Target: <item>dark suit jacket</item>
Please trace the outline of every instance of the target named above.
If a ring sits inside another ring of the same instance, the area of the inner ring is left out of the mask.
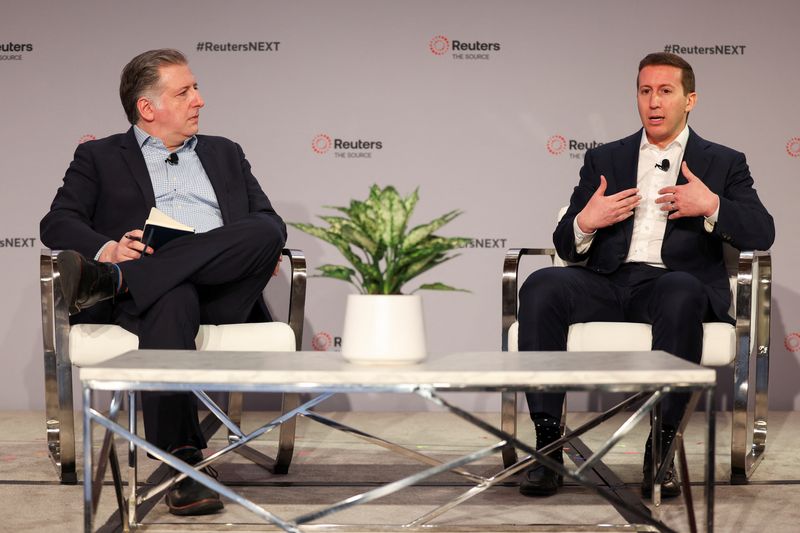
[[[90,258],[109,240],[117,241],[129,230],[142,227],[155,201],[154,192],[145,161],[132,128],[126,132],[79,145],[48,213],[40,223],[41,242],[52,249],[73,249]],[[285,242],[286,228],[250,170],[250,166],[238,144],[223,137],[197,135],[196,152],[215,191],[224,223],[230,223],[257,211],[274,218],[276,231]],[[267,311],[262,301],[262,311]]]
[[[703,217],[684,218],[668,220],[661,252],[663,262],[670,270],[688,272],[706,284],[712,310],[718,319],[729,321],[730,293],[722,246],[724,241],[739,249],[767,250],[773,244],[775,232],[773,219],[759,200],[744,154],[703,139],[691,130],[684,153],[684,158],[690,170],[702,180],[708,188],[720,197],[719,220],[711,233],[705,231]],[[600,174],[604,175],[608,181],[607,195],[637,186],[638,159],[642,130],[631,136],[587,151],[579,182],[572,194],[568,210],[558,224],[553,237],[558,254],[565,260],[573,262],[585,261],[588,268],[600,273],[612,273],[623,263],[629,249],[633,227],[633,217],[612,226],[598,230],[588,251],[584,254],[577,254],[574,241],[573,220],[586,204],[599,185]],[[688,183],[681,170],[677,185]]]

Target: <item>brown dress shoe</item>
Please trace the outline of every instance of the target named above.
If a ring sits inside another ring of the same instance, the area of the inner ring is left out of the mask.
[[[170,486],[165,499],[171,514],[183,516],[205,515],[217,512],[224,507],[218,493],[206,487],[194,479],[188,477]],[[198,464],[203,458],[202,452],[196,448],[190,447],[184,447],[172,453],[178,458],[191,465]],[[215,478],[217,477],[216,471],[209,467],[205,467],[203,472]]]

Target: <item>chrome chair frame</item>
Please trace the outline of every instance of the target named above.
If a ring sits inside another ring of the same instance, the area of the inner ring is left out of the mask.
[[[43,248],[40,254],[40,275],[45,391],[46,438],[49,456],[62,484],[77,484],[72,365],[69,353],[69,338],[70,326],[68,309],[60,288],[61,282],[58,267],[58,255],[60,251]],[[298,350],[302,345],[307,272],[306,260],[302,251],[294,249],[284,249],[281,254],[289,258],[290,276],[289,308],[287,323],[293,330]],[[244,445],[238,452],[274,473],[285,474],[291,462],[294,444],[295,426],[293,422],[281,426],[276,456],[274,460]],[[242,393],[230,393],[228,401],[228,412],[231,419],[238,423],[241,419],[242,405]],[[300,404],[299,394],[284,394],[282,400],[282,410],[290,410]],[[213,434],[220,425],[219,421],[205,419],[202,425],[205,435]],[[237,437],[229,433],[229,441],[234,441]]]
[[[763,458],[766,446],[767,428],[772,269],[770,251],[736,251],[732,248],[727,248],[739,254],[734,271],[729,273],[735,282],[735,321],[736,353],[732,364],[734,373],[731,448],[731,484],[746,484],[751,475]],[[556,257],[555,249],[548,248],[511,248],[505,254],[502,281],[502,351],[508,351],[508,331],[517,320],[518,300],[518,272],[522,256],[549,256],[552,262]],[[502,393],[501,424],[503,430],[512,435],[516,435],[517,393]],[[517,462],[514,448],[506,447],[503,451],[504,465],[509,466]]]

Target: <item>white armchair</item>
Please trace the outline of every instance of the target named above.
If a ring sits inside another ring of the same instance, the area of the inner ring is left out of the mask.
[[[62,296],[58,266],[58,251],[43,249],[40,255],[40,278],[45,378],[46,428],[48,451],[62,483],[77,484],[72,379],[72,367],[96,363],[138,348],[138,337],[116,325],[92,324],[78,324],[70,326],[67,307]],[[279,322],[201,326],[196,338],[197,350],[260,351],[293,351],[302,345],[306,280],[306,262],[302,251],[283,249],[283,255],[288,256],[291,282],[287,323]],[[238,452],[276,473],[286,473],[292,458],[295,426],[293,419],[290,423],[281,425],[276,457],[272,459],[246,446],[239,448]],[[231,393],[228,399],[228,415],[237,425],[241,419],[242,393]],[[212,414],[202,422],[203,433],[209,436],[215,432],[221,423]],[[298,394],[284,394],[283,399],[283,410],[290,410],[300,404]],[[237,439],[235,435],[229,433],[229,440]]]
[[[704,323],[704,340],[701,364],[709,366],[734,366],[731,462],[731,483],[744,485],[763,457],[766,443],[767,429],[771,286],[772,271],[770,253],[761,251],[738,251],[726,245],[725,254],[729,273],[732,295],[731,315],[735,317],[736,326],[725,323]],[[567,351],[647,351],[651,349],[651,330],[648,324],[611,322],[589,322],[570,325],[568,334]],[[552,249],[513,248],[507,251],[504,263],[502,285],[502,350],[516,352],[518,335],[517,311],[518,307],[518,269],[522,256],[549,256],[555,266],[565,265]],[[512,434],[516,433],[516,393],[503,393],[502,428]],[[504,462],[508,467],[517,460],[513,449],[504,450]]]

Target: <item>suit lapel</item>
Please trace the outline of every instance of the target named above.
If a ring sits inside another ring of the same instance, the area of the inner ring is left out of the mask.
[[[120,150],[122,157],[125,162],[132,177],[141,191],[146,204],[147,210],[155,206],[155,200],[153,188],[151,180],[143,155],[139,146],[132,127],[131,127],[123,137],[120,146]]]
[[[614,171],[615,186],[613,190],[608,191],[612,194],[630,188],[636,187],[637,183],[639,149],[641,137],[641,130],[638,132],[621,140],[619,145],[612,153],[612,167]],[[626,249],[630,247],[630,243],[633,229],[633,217],[628,217],[621,225],[622,230],[626,241]]]
[[[691,172],[702,179],[707,173],[710,166],[712,157],[707,151],[707,149],[710,143],[700,137],[690,127],[690,133],[687,141],[687,145],[684,151],[683,158]],[[689,182],[685,176],[681,165],[677,178],[676,185],[683,185]],[[669,235],[679,219],[673,220],[668,219],[665,234],[665,240]]]
[[[684,153],[684,158],[690,171],[701,178],[706,175],[711,163],[711,155],[707,153],[707,149],[710,143],[701,138],[690,128],[690,133]],[[684,175],[681,167],[676,184],[681,185],[689,182]]]
[[[215,192],[220,209],[221,215],[224,223],[230,222],[230,216],[228,202],[227,186],[224,173],[220,170],[214,148],[205,137],[199,136],[195,150]]]

